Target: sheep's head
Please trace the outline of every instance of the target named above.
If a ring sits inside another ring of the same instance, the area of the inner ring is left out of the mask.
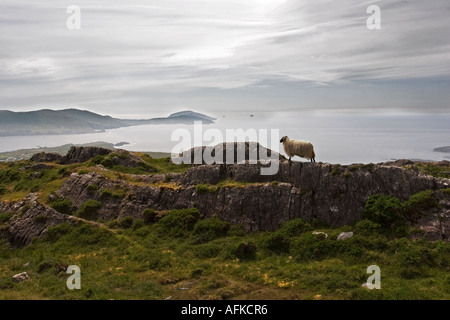
[[[287,136],[283,136],[280,141],[280,143],[284,143],[287,139],[288,137]]]

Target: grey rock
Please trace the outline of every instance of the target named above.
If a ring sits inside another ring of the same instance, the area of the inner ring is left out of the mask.
[[[60,154],[56,153],[48,153],[42,152],[40,153],[34,154],[30,159],[30,161],[35,162],[50,162],[59,161],[62,157]]]
[[[26,273],[28,272],[24,272],[17,274],[12,277],[14,281],[19,282],[26,281],[24,280],[29,280],[30,278],[28,274]]]
[[[354,232],[342,232],[338,235],[337,240],[343,240],[347,239],[352,238],[354,234],[352,233]]]
[[[85,162],[97,156],[104,156],[109,154],[112,152],[111,150],[99,147],[90,147],[72,146],[67,153],[67,154],[60,159],[60,164],[67,164],[80,163]]]
[[[99,217],[108,220],[129,215],[135,218],[142,218],[142,213],[147,207],[162,211],[196,206],[205,217],[216,216],[229,222],[244,224],[246,231],[273,230],[283,222],[300,217],[308,221],[319,219],[332,226],[339,226],[352,224],[360,219],[366,201],[371,195],[380,193],[406,200],[411,195],[423,190],[444,188],[450,183],[449,179],[436,178],[399,167],[391,167],[382,165],[364,166],[339,166],[339,175],[332,172],[338,167],[324,163],[306,163],[281,161],[279,165],[279,172],[273,176],[262,176],[260,172],[261,164],[210,165],[193,166],[185,173],[172,175],[171,181],[176,188],[128,185],[124,182],[111,181],[98,174],[72,175],[57,193],[59,197],[69,198],[77,208],[89,199],[101,200],[103,205],[99,212]],[[113,188],[116,183],[122,188],[127,188],[128,196],[124,199],[99,199],[99,192],[93,194],[86,191],[87,185],[95,183],[100,189]],[[240,188],[232,187],[222,187],[213,192],[197,193],[195,186],[199,184],[215,184],[224,178],[248,183]],[[148,182],[164,181],[165,175],[144,176],[143,181]],[[277,184],[269,183],[276,180]]]
[[[324,232],[313,231],[312,234],[317,235],[324,235],[325,238],[328,238],[328,234]]]
[[[0,205],[0,212],[5,212],[9,211],[15,213],[9,222],[8,238],[12,247],[22,247],[27,245],[36,237],[44,237],[49,227],[55,226],[63,222],[73,224],[73,218],[69,216],[59,213],[53,209],[40,204],[30,196],[28,199],[18,203],[10,204],[9,208],[1,207]],[[47,218],[46,223],[38,223],[34,221],[37,216],[46,216]],[[28,208],[29,205],[29,209],[21,212],[24,209]]]

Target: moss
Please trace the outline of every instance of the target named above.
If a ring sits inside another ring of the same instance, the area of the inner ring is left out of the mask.
[[[113,190],[106,188],[104,189],[102,189],[100,193],[100,199],[103,200],[110,198],[119,199],[123,199],[126,195],[127,190],[126,189],[116,188]]]
[[[210,193],[214,193],[216,192],[218,188],[215,186],[209,186],[205,184],[199,184],[195,186],[197,193],[202,194]]]
[[[33,218],[34,223],[41,224],[45,224],[48,220],[48,216],[43,215],[39,215],[35,217],[34,216],[34,220]]]
[[[96,184],[92,183],[93,184],[88,185],[86,189],[89,193],[93,193],[97,192],[99,188],[98,187]]]
[[[5,223],[9,221],[13,215],[11,212],[5,212],[0,214],[0,224]]]

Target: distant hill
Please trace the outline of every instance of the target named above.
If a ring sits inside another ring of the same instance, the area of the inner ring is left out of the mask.
[[[57,153],[61,155],[65,155],[69,150],[72,146],[93,147],[98,147],[113,150],[117,148],[127,144],[126,142],[122,142],[114,144],[101,141],[83,144],[67,144],[55,147],[45,147],[26,149],[22,149],[14,151],[0,153],[0,162],[9,162],[23,160],[28,160],[35,154],[43,152],[48,153]],[[170,156],[170,153],[162,152],[158,152],[146,151],[141,153],[147,154],[156,159],[161,158],[166,158]]]
[[[43,110],[24,112],[16,112],[5,110],[0,110],[0,136],[50,135],[91,133],[108,129],[149,124],[189,124],[195,121],[201,121],[204,123],[212,123],[215,119],[203,114],[191,111],[183,111],[172,114],[166,118],[138,119],[134,120],[118,119],[108,116],[101,115],[88,111],[75,109],[53,110],[43,109]]]

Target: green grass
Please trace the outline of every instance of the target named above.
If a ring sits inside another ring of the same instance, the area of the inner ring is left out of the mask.
[[[147,225],[142,224],[138,229],[130,228],[111,230],[81,223],[72,226],[64,224],[51,228],[45,237],[24,248],[11,250],[4,244],[0,245],[0,256],[2,263],[0,270],[0,299],[164,299],[170,295],[174,299],[310,299],[319,293],[326,299],[450,299],[450,275],[449,270],[450,244],[446,242],[413,241],[406,238],[389,239],[375,231],[360,235],[361,228],[355,228],[355,237],[342,241],[335,240],[340,231],[347,231],[349,227],[320,229],[330,235],[327,239],[312,235],[310,225],[299,219],[288,222],[276,231],[235,235],[217,219],[198,220],[194,210],[172,212],[167,216],[180,218],[184,223],[180,225],[172,219]],[[81,268],[82,290],[68,290],[65,285],[68,275],[60,271],[60,266],[77,265]],[[368,290],[361,287],[368,277],[365,269],[373,263],[381,268],[381,290]],[[31,279],[17,284],[11,280],[12,275],[26,270]],[[181,228],[183,236],[167,233],[168,226]],[[204,242],[197,242],[198,234],[215,234]],[[288,241],[289,246],[279,246],[282,250],[277,249],[278,240]],[[179,291],[180,287],[190,287]],[[22,266],[29,262],[29,267]]]

